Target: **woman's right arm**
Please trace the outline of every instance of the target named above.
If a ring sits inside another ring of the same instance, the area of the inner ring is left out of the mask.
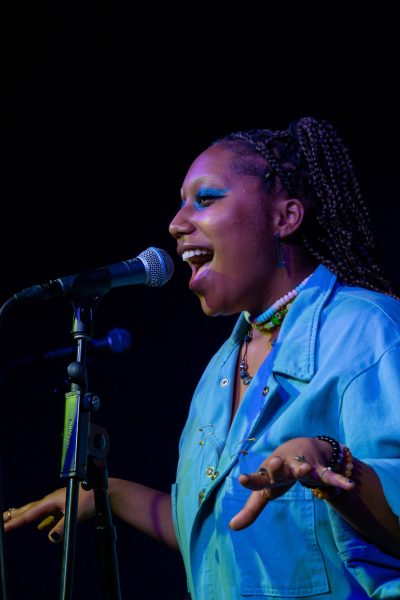
[[[171,499],[170,495],[137,483],[117,478],[109,478],[109,499],[112,512],[130,525],[174,549],[179,550],[173,524],[172,516]],[[64,519],[63,515],[65,508],[66,488],[61,488],[47,495],[42,499],[12,510],[11,517],[8,510],[3,515],[5,532],[10,531],[34,521],[40,520],[38,529],[49,528],[49,541],[56,542],[61,541],[64,530]],[[95,516],[94,498],[92,490],[88,492],[80,488],[78,510],[78,520],[82,521]]]
[[[173,523],[172,514],[171,495],[140,484],[126,480],[114,478],[109,478],[109,490],[110,504],[112,512],[120,518],[135,528],[176,550],[179,550]]]

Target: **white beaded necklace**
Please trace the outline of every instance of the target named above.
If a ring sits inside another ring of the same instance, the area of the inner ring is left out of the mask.
[[[249,313],[245,311],[244,315],[246,319],[250,324],[251,328],[246,334],[243,341],[245,345],[244,351],[239,363],[239,372],[243,385],[249,385],[253,377],[249,375],[248,371],[247,356],[248,346],[253,337],[253,329],[260,331],[268,336],[270,341],[272,334],[272,330],[281,325],[282,322],[287,313],[289,308],[294,300],[305,286],[309,278],[309,275],[295,288],[280,298],[270,307],[260,315],[253,319]]]
[[[271,329],[280,324],[288,310],[282,311],[284,307],[288,308],[288,304],[289,306],[305,286],[309,278],[309,275],[297,286],[294,289],[283,296],[276,301],[266,310],[257,317],[253,318],[246,310],[244,314],[247,321],[251,324],[253,328],[263,331]]]

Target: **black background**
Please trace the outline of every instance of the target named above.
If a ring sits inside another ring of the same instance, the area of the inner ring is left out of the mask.
[[[399,284],[398,227],[398,96],[396,92],[393,15],[362,14],[352,17],[343,11],[314,10],[307,14],[226,14],[218,19],[212,6],[196,7],[192,16],[183,10],[178,17],[150,5],[145,16],[122,4],[102,2],[55,11],[42,4],[21,4],[16,13],[2,18],[1,171],[1,301],[28,285],[131,258],[150,245],[166,249],[175,258],[173,242],[166,228],[180,202],[179,189],[186,170],[195,156],[214,138],[234,130],[256,127],[283,128],[294,118],[309,114],[331,120],[347,140],[391,275]],[[110,474],[138,481],[166,491],[174,480],[179,436],[197,380],[211,355],[230,331],[235,318],[209,319],[201,313],[197,300],[187,289],[188,269],[176,261],[176,273],[169,284],[157,290],[139,286],[114,290],[104,297],[95,312],[95,337],[99,338],[115,327],[127,328],[133,335],[132,351],[120,356],[105,353],[94,356],[89,366],[90,388],[102,397],[102,407],[94,420],[107,428],[112,442],[108,462]],[[6,505],[18,506],[58,487],[66,362],[60,361],[12,370],[1,386],[1,423],[6,429],[22,414],[33,408],[33,414],[7,437],[3,450]],[[124,598],[182,598],[185,593],[185,578],[180,557],[117,521],[119,565]],[[9,313],[1,331],[2,364],[71,344],[72,306],[59,300],[38,305],[19,307]],[[7,537],[11,598],[52,599],[57,597],[62,548],[48,544],[47,537],[30,526]],[[74,598],[101,597],[90,522],[79,526]]]

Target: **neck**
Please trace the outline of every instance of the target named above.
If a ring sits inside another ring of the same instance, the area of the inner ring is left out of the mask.
[[[269,282],[264,294],[250,312],[255,317],[260,314],[272,305],[279,298],[291,291],[313,272],[315,266],[308,264],[304,264],[300,265],[292,264],[290,270],[283,268],[275,268],[274,272]]]

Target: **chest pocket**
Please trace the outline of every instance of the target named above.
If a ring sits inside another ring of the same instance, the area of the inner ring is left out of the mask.
[[[316,595],[329,592],[329,585],[324,563],[316,538],[315,526],[314,502],[311,492],[297,483],[282,497],[270,502],[254,523],[246,529],[236,532],[229,529],[232,543],[239,580],[240,594],[245,596],[260,595],[283,598]],[[223,514],[227,525],[229,521],[243,506],[250,494],[234,479],[227,479],[226,492],[223,499]]]

